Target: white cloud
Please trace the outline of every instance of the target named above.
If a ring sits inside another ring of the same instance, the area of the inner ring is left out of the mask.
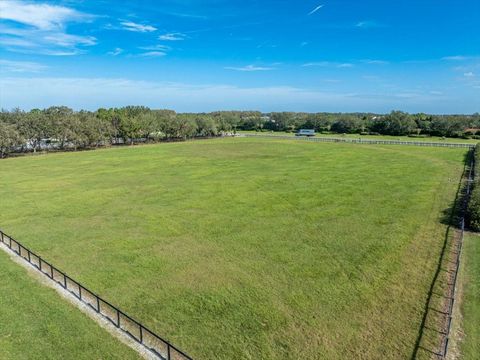
[[[363,60],[364,63],[374,65],[386,65],[390,63],[388,61],[380,60],[376,60],[366,59],[368,60]]]
[[[166,53],[162,51],[148,51],[150,52],[145,52],[140,54],[140,56],[145,57],[162,57],[166,55]]]
[[[165,33],[167,34],[160,35],[158,38],[159,40],[168,41],[180,41],[185,39],[185,34],[179,33]]]
[[[342,64],[338,64],[337,67],[340,68],[350,68],[354,66],[353,64],[349,63],[340,63]]]
[[[16,0],[4,0],[0,2],[0,19],[7,20],[0,28],[0,45],[4,46],[6,50],[15,52],[62,56],[67,55],[72,55],[84,52],[79,47],[96,45],[96,40],[93,36],[88,36],[68,34],[65,29],[68,22],[89,22],[96,16],[79,12],[74,9],[61,6],[52,5],[45,3],[34,3]],[[22,23],[22,27],[17,26]]]
[[[123,21],[122,23],[121,21],[122,29],[124,30],[136,32],[143,32],[141,33],[148,32],[152,32],[157,30],[156,28],[150,25],[146,25],[135,23],[131,21]]]
[[[454,61],[461,61],[469,59],[470,58],[465,56],[459,55],[455,55],[457,56],[447,56],[442,58],[441,60]]]
[[[2,19],[16,22],[31,26],[43,30],[53,30],[62,29],[67,22],[78,21],[86,21],[90,20],[95,16],[79,12],[71,8],[43,3],[33,3],[17,0],[2,0],[0,3],[0,19]]]
[[[470,71],[471,72],[467,72],[463,74],[465,77],[475,77],[475,74],[474,73]]]
[[[322,61],[320,62],[313,62],[305,63],[300,66],[305,67],[329,67],[346,68],[350,68],[354,67],[354,64],[350,63],[339,63],[326,61]]]
[[[323,66],[328,66],[332,63],[325,61],[321,61],[323,62],[311,62],[302,64],[302,67],[311,67],[318,66],[325,67]]]
[[[320,5],[319,5],[313,9],[313,10],[308,13],[308,15],[312,15],[318,11],[325,6],[322,4]]]
[[[355,24],[356,27],[365,29],[370,28],[376,28],[385,27],[385,25],[375,22],[376,21],[364,20],[366,21],[361,21]]]
[[[107,53],[109,55],[115,56],[119,55],[125,51],[121,48],[118,47],[114,49],[114,50]]]
[[[167,51],[171,49],[170,47],[162,44],[158,44],[154,45],[141,47],[138,48],[145,50],[156,51]]]
[[[55,56],[76,55],[85,51],[80,47],[88,46],[92,46],[96,44],[96,38],[89,36],[72,35],[64,32],[54,31],[47,31],[32,29],[16,29],[5,27],[0,27],[0,32],[4,35],[0,37],[0,45],[9,51],[30,54],[57,55]]]
[[[166,55],[167,55],[167,53],[171,48],[168,46],[160,44],[159,44],[154,45],[141,47],[138,48],[142,50],[146,50],[148,51],[138,54],[138,56],[145,57],[162,57]]]
[[[70,48],[79,45],[91,46],[96,44],[96,38],[89,36],[82,36],[72,35],[64,33],[53,33],[49,34],[45,34],[43,37],[43,40],[50,44],[61,47],[65,47]]]
[[[38,63],[32,62],[19,61],[15,61],[0,59],[0,72],[8,72],[25,73],[32,72],[34,73],[39,72],[47,68],[47,66]]]
[[[225,67],[225,69],[230,70],[247,72],[262,71],[267,71],[274,70],[274,68],[272,67],[264,67],[252,65],[246,65],[248,66],[240,67]]]

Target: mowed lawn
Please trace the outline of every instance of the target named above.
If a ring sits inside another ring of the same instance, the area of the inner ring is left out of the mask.
[[[464,360],[473,360],[478,359],[480,352],[480,236],[477,234],[470,233],[465,236],[462,256],[463,262],[463,266],[461,274],[461,279],[463,291],[463,298],[461,304],[463,327],[463,340],[460,346],[460,352]]]
[[[452,143],[459,143],[476,144],[480,141],[477,139],[451,138],[434,136],[419,137],[407,136],[381,135],[368,135],[352,134],[330,133],[324,133],[316,132],[315,136],[318,137],[344,138],[351,139],[374,140],[406,141],[413,142],[429,142]],[[295,132],[271,131],[248,131],[240,130],[236,132],[242,134],[265,135],[278,136],[295,136]]]
[[[238,138],[165,144],[7,159],[0,162],[0,224],[4,230],[87,286],[143,322],[197,359],[390,359],[409,358],[414,350],[428,292],[445,237],[444,212],[454,200],[463,167],[465,149],[306,143],[300,141]]]
[[[42,285],[35,279],[26,273],[27,271],[9,259],[7,254],[0,250],[0,359],[5,360],[36,359],[40,360],[49,359],[61,360],[66,359],[140,359],[136,352],[121,343],[73,306],[64,300],[53,290]]]

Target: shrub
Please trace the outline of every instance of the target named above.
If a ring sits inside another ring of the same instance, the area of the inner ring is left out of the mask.
[[[408,137],[415,138],[427,138],[430,136],[423,134],[409,134]]]
[[[467,213],[467,221],[470,229],[476,231],[480,231],[480,177],[478,176],[480,169],[480,143],[478,143],[475,148],[474,153],[474,181],[472,184],[473,188],[470,199],[468,204]]]

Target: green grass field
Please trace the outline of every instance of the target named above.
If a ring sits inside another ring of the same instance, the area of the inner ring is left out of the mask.
[[[13,359],[17,360],[26,359],[123,359],[141,359],[135,352],[124,345],[98,326],[89,318],[60,297],[53,289],[46,288],[35,279],[28,275],[26,270],[8,259],[7,255],[0,250],[0,315],[0,359]]]
[[[455,196],[466,150],[435,148],[315,143],[295,141],[236,138],[118,148],[78,153],[63,153],[4,160],[0,162],[0,223],[3,229],[63,270],[153,329],[197,359],[343,359],[347,358],[380,359],[410,358],[415,346],[428,291],[444,240],[446,226],[442,219]]]
[[[391,140],[410,141],[414,142],[419,141],[427,142],[458,143],[468,143],[475,144],[480,141],[477,139],[449,138],[435,137],[437,136],[421,137],[398,136],[382,135],[369,135],[349,134],[327,133],[316,133],[315,137],[322,137],[345,138],[363,139],[376,140]],[[240,134],[252,134],[275,135],[282,135],[295,136],[295,134],[290,132],[271,132],[265,131],[261,132],[253,131],[236,131]]]
[[[480,236],[476,234],[466,234],[464,242],[463,255],[463,266],[461,280],[463,284],[463,289],[464,293],[461,305],[463,324],[463,328],[464,336],[463,341],[460,345],[460,351],[464,360],[473,360],[478,359],[480,352]]]

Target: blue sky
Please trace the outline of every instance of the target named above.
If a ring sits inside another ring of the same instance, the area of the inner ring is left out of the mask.
[[[0,0],[0,106],[9,109],[17,106],[26,109],[59,105],[89,109],[137,104],[157,108],[170,108],[179,111],[204,111],[238,109],[256,109],[264,111],[360,111],[385,112],[396,109],[412,112],[447,113],[472,113],[480,110],[480,0],[392,0],[259,1],[245,0],[161,0],[157,1],[93,0],[36,1]]]

